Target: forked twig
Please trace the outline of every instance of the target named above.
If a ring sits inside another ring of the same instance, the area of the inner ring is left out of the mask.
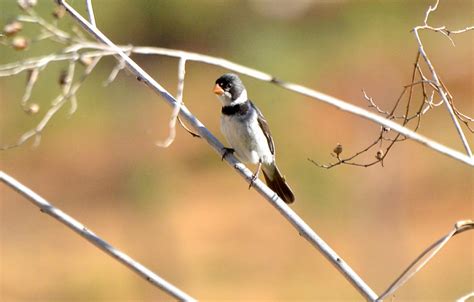
[[[460,30],[448,30],[446,26],[436,27],[429,26],[427,22],[431,13],[437,10],[440,0],[436,0],[435,4],[429,7],[425,14],[424,25],[415,27],[413,30],[418,46],[418,50],[410,84],[405,85],[400,96],[396,101],[391,111],[384,110],[376,104],[372,97],[370,97],[363,90],[364,98],[368,103],[370,108],[374,108],[376,112],[383,115],[389,120],[403,119],[402,125],[405,126],[416,117],[417,121],[413,131],[416,132],[419,128],[421,121],[421,117],[426,114],[429,110],[444,103],[446,106],[465,149],[468,157],[474,161],[469,144],[460,126],[460,122],[464,124],[471,133],[474,133],[474,128],[470,123],[474,122],[474,119],[459,111],[454,104],[453,98],[435,70],[425,51],[418,32],[421,30],[430,30],[441,33],[448,38],[454,46],[454,41],[452,35],[466,32],[474,29],[474,25]],[[407,136],[400,132],[393,138],[386,137],[387,131],[383,131],[391,128],[382,128],[380,133],[375,141],[365,148],[348,157],[337,156],[337,161],[326,164],[321,164],[309,158],[312,163],[320,167],[328,169],[343,164],[362,167],[368,167],[380,162],[383,166],[383,160],[394,143],[406,140]],[[360,155],[366,153],[379,143],[382,146],[383,141],[390,141],[389,145],[384,149],[379,149],[376,154],[376,160],[366,163],[352,161]],[[421,87],[423,96],[416,114],[409,116],[413,92],[414,87]],[[403,97],[408,90],[409,92],[406,108],[404,115],[394,115]],[[431,73],[432,79],[429,79],[423,72],[420,66],[420,58],[422,58]],[[436,104],[433,100],[435,93],[441,100]],[[431,90],[431,97],[427,91],[428,86]],[[415,72],[419,76],[419,81],[415,77]]]
[[[424,25],[413,28],[413,32],[418,45],[418,49],[425,62],[429,69],[433,78],[433,81],[436,86],[440,96],[446,106],[464,147],[467,154],[470,158],[474,158],[469,144],[461,127],[451,104],[448,98],[448,94],[447,92],[441,83],[440,79],[432,63],[425,50],[419,34],[420,30],[430,30],[441,33],[445,36],[449,38],[452,43],[455,44],[451,37],[451,34],[458,33],[463,33],[468,31],[474,29],[474,26],[468,27],[463,29],[450,31],[444,26],[436,28],[428,25],[428,19],[431,13],[437,10],[439,4],[439,0],[436,0],[435,4],[429,7],[425,15]]]

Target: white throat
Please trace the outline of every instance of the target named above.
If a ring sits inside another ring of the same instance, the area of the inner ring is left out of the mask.
[[[231,101],[228,105],[228,106],[232,106],[244,103],[248,100],[247,91],[244,89],[241,93],[241,95],[235,100]]]
[[[241,94],[236,100],[232,100],[231,96],[229,92],[225,92],[224,94],[220,95],[217,96],[220,101],[222,104],[222,106],[233,106],[235,105],[244,103],[248,99],[247,95],[247,91],[244,89]]]

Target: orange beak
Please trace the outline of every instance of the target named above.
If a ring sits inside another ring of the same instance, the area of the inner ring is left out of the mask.
[[[219,96],[224,94],[224,90],[217,84],[216,84],[213,90],[213,91],[216,95],[220,95]]]

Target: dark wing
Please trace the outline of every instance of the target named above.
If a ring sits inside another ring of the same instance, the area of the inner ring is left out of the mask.
[[[256,110],[258,118],[258,122],[260,126],[263,131],[268,143],[269,147],[270,150],[273,155],[275,154],[275,149],[274,144],[269,127],[267,122],[260,110],[249,100],[250,105]]]

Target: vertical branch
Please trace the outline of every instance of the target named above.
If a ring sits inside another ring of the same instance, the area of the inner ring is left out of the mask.
[[[181,301],[196,301],[196,300],[157,275],[147,268],[121,251],[112,246],[83,225],[81,223],[54,206],[46,200],[27,187],[22,184],[12,177],[0,170],[0,181],[4,183],[25,197],[46,214],[57,220],[81,236],[100,249],[114,258],[132,270],[155,286],[161,289]]]
[[[184,58],[180,58],[178,66],[178,80],[177,93],[176,98],[179,103],[182,103],[183,101],[184,86],[185,74],[185,69],[186,59]]]
[[[170,146],[173,142],[176,136],[176,122],[183,103],[184,84],[185,76],[185,70],[186,58],[180,58],[178,66],[178,79],[177,92],[176,96],[177,104],[174,104],[173,111],[172,111],[169,123],[169,135],[164,141],[160,141],[156,143],[156,145],[165,148]]]

